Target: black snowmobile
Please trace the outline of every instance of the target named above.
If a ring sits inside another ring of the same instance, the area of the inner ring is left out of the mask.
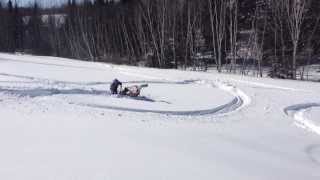
[[[119,94],[121,95],[133,97],[138,97],[140,94],[142,88],[148,87],[148,84],[144,84],[140,85],[136,85],[128,87],[126,87],[122,90],[121,90]]]
[[[123,89],[122,88],[122,82],[121,82],[117,79],[115,79],[110,86],[110,90],[112,94],[117,94],[121,96],[138,97],[140,94],[142,88],[148,87],[148,84],[136,85],[130,86]]]

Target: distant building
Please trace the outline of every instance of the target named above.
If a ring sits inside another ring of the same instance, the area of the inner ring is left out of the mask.
[[[56,27],[61,27],[64,23],[65,25],[67,15],[65,14],[44,14],[42,15],[41,16],[41,20],[44,26],[50,26],[48,25],[52,24]],[[29,24],[30,18],[31,20],[31,16],[24,16],[23,18],[23,22],[25,25]]]

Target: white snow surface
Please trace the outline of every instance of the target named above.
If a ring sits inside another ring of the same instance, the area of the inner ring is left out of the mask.
[[[86,62],[62,58],[22,55],[0,54],[0,179],[13,180],[88,180],[139,180],[143,179],[166,180],[186,180],[239,179],[244,180],[299,179],[320,180],[320,83],[247,77],[223,74],[213,72],[207,73],[155,69]],[[125,86],[148,83],[149,87],[143,90],[140,98],[118,97],[110,94],[109,85],[115,77],[123,81]]]

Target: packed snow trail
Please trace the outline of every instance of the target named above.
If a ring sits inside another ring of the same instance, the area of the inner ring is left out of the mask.
[[[307,103],[305,104],[299,104],[287,107],[284,110],[286,114],[292,117],[296,120],[295,124],[298,126],[306,129],[316,133],[320,135],[320,126],[315,124],[312,120],[307,118],[305,115],[305,113],[315,107],[320,107],[320,103]]]
[[[221,83],[214,83],[211,85],[216,85],[221,89],[235,96],[233,100],[226,104],[215,107],[211,109],[202,110],[188,111],[170,111],[150,110],[144,109],[130,108],[113,106],[105,105],[92,104],[80,103],[71,103],[82,106],[86,106],[96,108],[110,109],[114,110],[127,111],[133,112],[148,113],[154,113],[170,115],[189,116],[193,116],[212,115],[210,116],[217,115],[226,115],[237,111],[246,106],[250,104],[250,98],[244,93],[240,90],[235,87]],[[203,84],[201,80],[201,84]],[[204,83],[207,84],[209,83]]]
[[[234,99],[227,103],[211,109],[191,111],[165,111],[149,110],[141,109],[127,108],[112,106],[104,105],[82,104],[78,104],[78,105],[94,107],[99,108],[103,108],[117,110],[137,112],[146,112],[163,114],[170,115],[183,115],[187,116],[204,115],[225,115],[230,114],[239,110],[249,105],[251,101],[251,98],[238,88],[229,84],[217,81],[203,80],[185,80],[181,82],[175,82],[175,79],[169,78],[165,78],[148,74],[144,74],[138,71],[123,67],[106,66],[118,71],[122,74],[136,77],[157,80],[160,82],[167,83],[181,84],[190,83],[194,83],[213,86],[213,87],[217,87],[222,90],[234,96]],[[146,83],[152,83],[150,82],[143,82]]]

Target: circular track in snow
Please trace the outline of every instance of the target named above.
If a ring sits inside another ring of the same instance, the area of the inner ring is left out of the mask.
[[[29,97],[34,98],[46,96],[58,96],[62,95],[64,99],[68,100],[70,104],[74,104],[82,106],[115,110],[146,113],[154,113],[170,115],[196,116],[199,115],[225,115],[236,111],[250,104],[251,99],[246,94],[236,87],[228,84],[217,81],[209,81],[205,80],[201,81],[189,80],[180,82],[168,81],[160,81],[128,82],[128,84],[133,83],[147,83],[152,84],[153,88],[147,88],[142,91],[157,96],[152,98],[147,97],[133,98],[111,98],[110,94],[103,90],[90,90],[79,88],[71,89],[59,88],[60,84],[64,86],[71,83],[53,81],[52,84],[58,88],[35,88],[27,89],[15,87],[11,88],[1,87],[0,92]],[[33,84],[36,79],[39,84],[50,84],[50,82],[45,79],[28,78]],[[180,96],[180,100],[177,100],[176,96]],[[181,102],[186,102],[183,104],[178,104]],[[26,77],[18,77],[21,78],[26,79]],[[114,101],[113,104],[109,102]],[[80,84],[81,86],[86,84]],[[161,100],[165,97],[165,100]],[[71,84],[75,86],[76,84]],[[160,88],[160,90],[155,89]],[[118,101],[113,100],[118,99]]]
[[[207,92],[213,91],[213,87],[217,87],[216,94],[212,93],[201,93],[189,92],[192,93],[187,96],[183,96],[190,105],[189,108],[177,110],[169,110],[171,104],[170,99],[165,101],[159,101],[149,98],[144,97],[137,99],[133,98],[134,101],[128,102],[120,98],[121,100],[117,102],[112,103],[108,102],[118,98],[112,98],[106,99],[104,103],[96,103],[97,101],[93,100],[95,103],[81,102],[77,100],[73,101],[71,104],[96,108],[109,109],[114,110],[135,112],[146,113],[154,113],[170,115],[189,116],[212,115],[222,115],[231,113],[236,111],[248,105],[251,101],[249,97],[239,89],[233,86],[223,83],[219,82],[205,81],[198,81],[194,82],[190,81],[190,83],[182,83],[178,82],[177,85],[182,86],[190,85],[198,87],[203,86],[211,89]],[[205,99],[211,98],[214,99],[222,98],[218,96],[227,93],[233,97],[224,103],[219,103],[221,104],[214,107],[202,108],[191,100],[191,96],[200,96]],[[151,107],[153,102],[162,103],[163,107],[167,106],[167,108],[155,108]],[[179,95],[179,91],[171,93],[171,99],[175,96]],[[170,82],[170,87],[174,86],[172,82]],[[142,100],[142,104],[138,101],[135,100]],[[177,106],[174,102],[172,107]],[[132,98],[124,98],[127,99],[132,100]],[[164,92],[161,92],[163,97]],[[162,85],[167,83],[163,82]]]
[[[307,103],[303,104],[299,104],[290,106],[284,109],[284,112],[289,116],[293,117],[295,121],[295,125],[297,125],[297,126],[311,131],[316,133],[320,135],[320,126],[315,123],[314,120],[308,118],[306,114],[307,114],[308,111],[312,111],[312,108],[318,108],[320,107],[320,103]]]

